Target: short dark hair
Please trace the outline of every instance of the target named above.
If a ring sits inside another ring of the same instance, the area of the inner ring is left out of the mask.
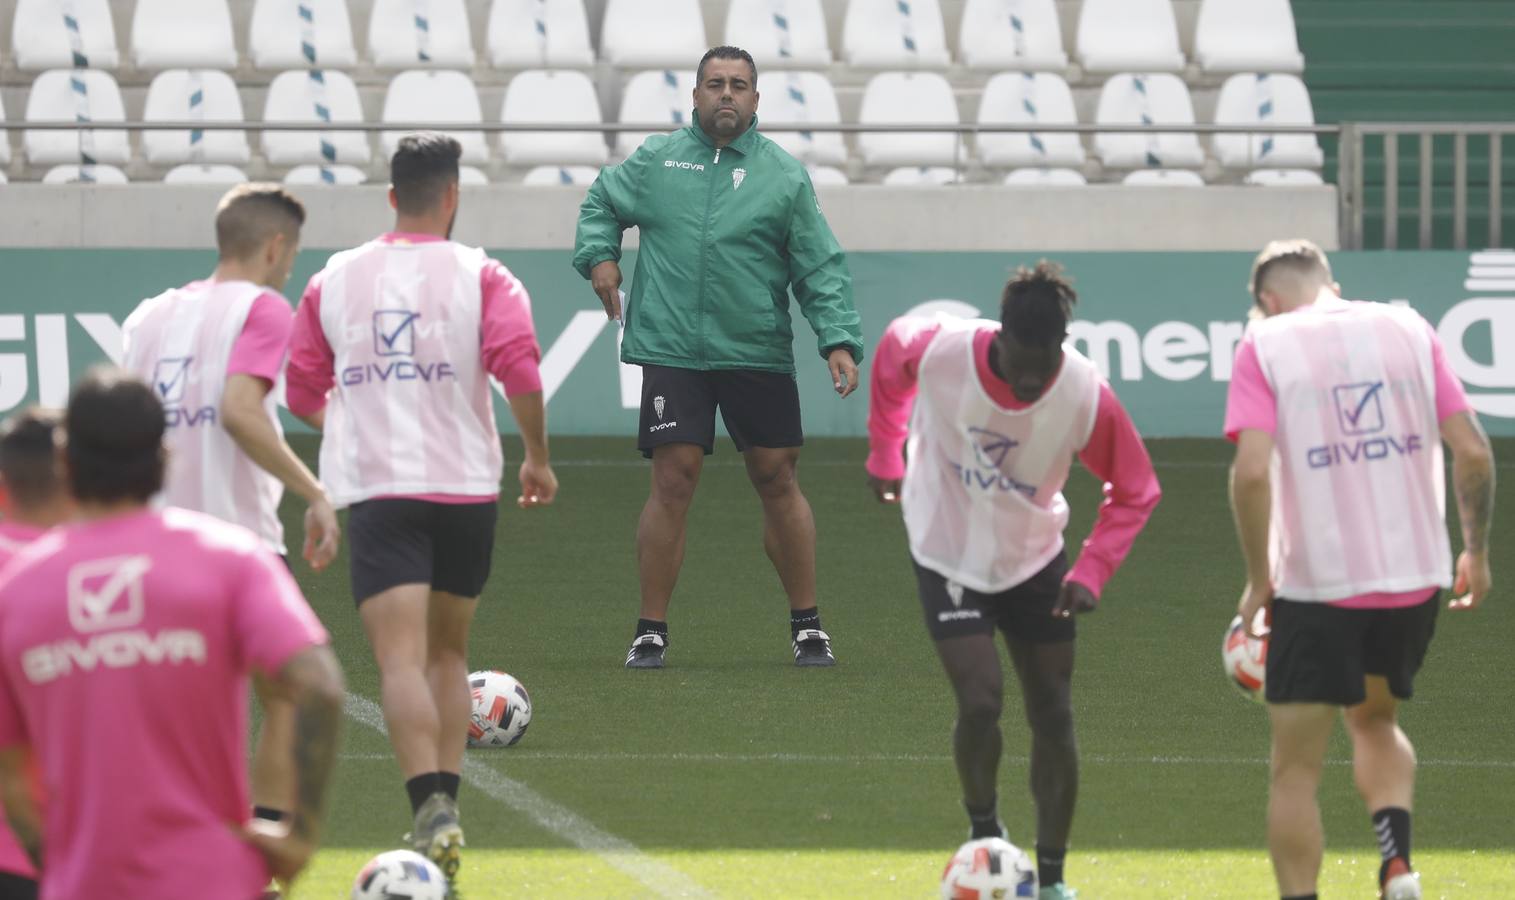
[[[696,84],[702,83],[704,71],[707,62],[712,59],[735,60],[744,60],[750,68],[753,87],[757,82],[757,69],[752,56],[746,50],[733,46],[723,45],[709,49],[702,57],[697,67]]]
[[[1059,263],[1041,259],[1033,268],[1019,267],[1004,289],[1001,307],[1001,327],[1020,342],[1030,345],[1049,347],[1059,344],[1066,338],[1068,324],[1078,297]]]
[[[395,192],[397,210],[402,214],[417,215],[426,213],[438,205],[448,184],[457,182],[459,178],[459,161],[462,154],[461,144],[454,137],[438,132],[418,132],[401,137],[391,161],[391,185]]]
[[[215,222],[218,251],[221,259],[245,259],[255,253],[273,234],[282,233],[297,238],[307,216],[303,204],[283,187],[273,183],[247,183],[238,185],[229,190],[218,203]]]
[[[57,433],[62,421],[61,410],[31,406],[9,417],[0,426],[0,474],[10,495],[19,507],[34,507],[53,498],[61,489],[56,456]]]
[[[133,500],[145,503],[163,487],[166,456],[162,441],[165,429],[165,411],[152,388],[131,373],[109,365],[91,369],[71,393],[65,417],[66,451],[70,487],[74,496],[81,501],[106,502]]]

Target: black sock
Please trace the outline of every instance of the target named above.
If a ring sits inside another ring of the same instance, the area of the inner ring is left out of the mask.
[[[286,813],[280,810],[264,806],[254,806],[253,813],[254,818],[276,823],[280,822],[286,817]]]
[[[803,610],[791,610],[791,633],[792,637],[804,629],[821,629],[818,607],[811,607]]]
[[[443,791],[440,772],[428,772],[414,777],[405,781],[405,787],[411,803],[413,814],[420,808],[431,795]]]
[[[1039,885],[1044,886],[1054,885],[1063,881],[1064,877],[1064,866],[1066,854],[1066,847],[1058,848],[1045,847],[1037,845],[1036,850]]]
[[[442,771],[438,773],[442,789],[452,800],[457,801],[461,780],[461,774]]]
[[[1282,897],[1282,900],[1318,900],[1318,893],[1312,893],[1304,895],[1287,895]]]
[[[988,837],[1003,837],[1003,829],[997,814],[997,798],[991,800],[986,809],[981,811],[965,806],[970,822],[970,839],[976,839]]]
[[[647,619],[639,617],[636,633],[634,637],[639,637],[645,634],[657,634],[664,638],[665,645],[668,640],[668,627],[666,622]]]
[[[1379,846],[1382,860],[1379,875],[1380,885],[1384,881],[1390,861],[1396,858],[1402,858],[1406,865],[1410,865],[1411,835],[1411,813],[1406,809],[1395,807],[1387,807],[1376,811],[1372,815],[1372,822]]]

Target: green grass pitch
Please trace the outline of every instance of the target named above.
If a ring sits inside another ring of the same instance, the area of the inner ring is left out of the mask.
[[[875,503],[863,482],[860,441],[813,441],[801,461],[801,483],[816,512],[822,614],[840,662],[835,669],[799,671],[791,665],[785,600],[761,546],[760,509],[728,441],[709,459],[690,519],[687,561],[673,604],[667,670],[628,672],[621,666],[637,613],[634,532],[649,473],[626,439],[564,439],[552,445],[562,490],[556,506],[528,513],[515,508],[513,476],[508,477],[493,570],[471,639],[471,665],[515,673],[533,694],[534,723],[517,749],[471,752],[462,805],[469,844],[460,883],[466,897],[638,897],[700,892],[721,897],[923,897],[933,895],[942,866],[966,833],[950,754],[951,697],[921,620],[897,511]],[[1229,448],[1217,441],[1152,441],[1165,497],[1126,565],[1109,584],[1100,610],[1080,620],[1075,705],[1084,765],[1068,878],[1088,898],[1266,898],[1276,896],[1263,842],[1267,733],[1264,711],[1237,696],[1219,674],[1219,645],[1242,585],[1225,492]],[[1429,897],[1515,897],[1515,720],[1507,652],[1515,616],[1505,590],[1480,612],[1442,616],[1428,662],[1402,719],[1420,754],[1414,853]],[[349,719],[334,789],[326,846],[293,894],[298,898],[344,898],[356,870],[372,853],[397,846],[410,821],[399,774],[382,735]],[[1378,854],[1353,784],[1345,739],[1338,733],[1322,795],[1328,846],[1321,887],[1328,897],[1372,897]],[[297,562],[301,585],[331,631],[354,695],[377,698],[377,675],[349,598],[345,557],[319,577]],[[1026,768],[1027,737],[1013,680],[1008,683],[1000,805],[1014,842],[1029,846],[1034,835]],[[1099,498],[1097,483],[1080,469],[1069,484],[1073,545],[1087,533]],[[1515,532],[1513,500],[1505,490],[1495,529],[1497,540]],[[314,439],[295,438],[301,453],[313,454]],[[293,541],[297,503],[286,503]]]

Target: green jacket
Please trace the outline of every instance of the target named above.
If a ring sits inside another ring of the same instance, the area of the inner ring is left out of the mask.
[[[623,163],[603,169],[581,205],[573,267],[586,279],[596,263],[620,259],[622,231],[633,226],[640,228],[640,245],[626,313],[622,357],[625,362],[697,369],[757,369],[793,373],[792,331],[788,309],[790,288],[815,333],[822,356],[839,347],[849,348],[855,361],[863,360],[862,338],[845,257],[823,217],[805,166],[758,132],[756,116],[746,132],[719,151],[697,122],[671,134],[651,136]]]

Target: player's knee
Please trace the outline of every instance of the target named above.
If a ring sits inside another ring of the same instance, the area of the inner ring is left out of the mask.
[[[1002,711],[1002,689],[997,686],[983,685],[959,691],[958,698],[958,713],[960,722],[973,726],[989,725],[998,722]]]
[[[1075,739],[1073,713],[1070,704],[1053,701],[1027,706],[1027,722],[1035,737],[1039,740],[1072,746]]]
[[[748,460],[747,471],[751,484],[760,496],[765,499],[780,499],[797,490],[796,459],[786,455],[774,459]]]
[[[653,479],[653,495],[658,502],[668,506],[687,507],[691,502],[699,479],[700,461],[691,462],[682,458],[660,459],[654,464]]]

